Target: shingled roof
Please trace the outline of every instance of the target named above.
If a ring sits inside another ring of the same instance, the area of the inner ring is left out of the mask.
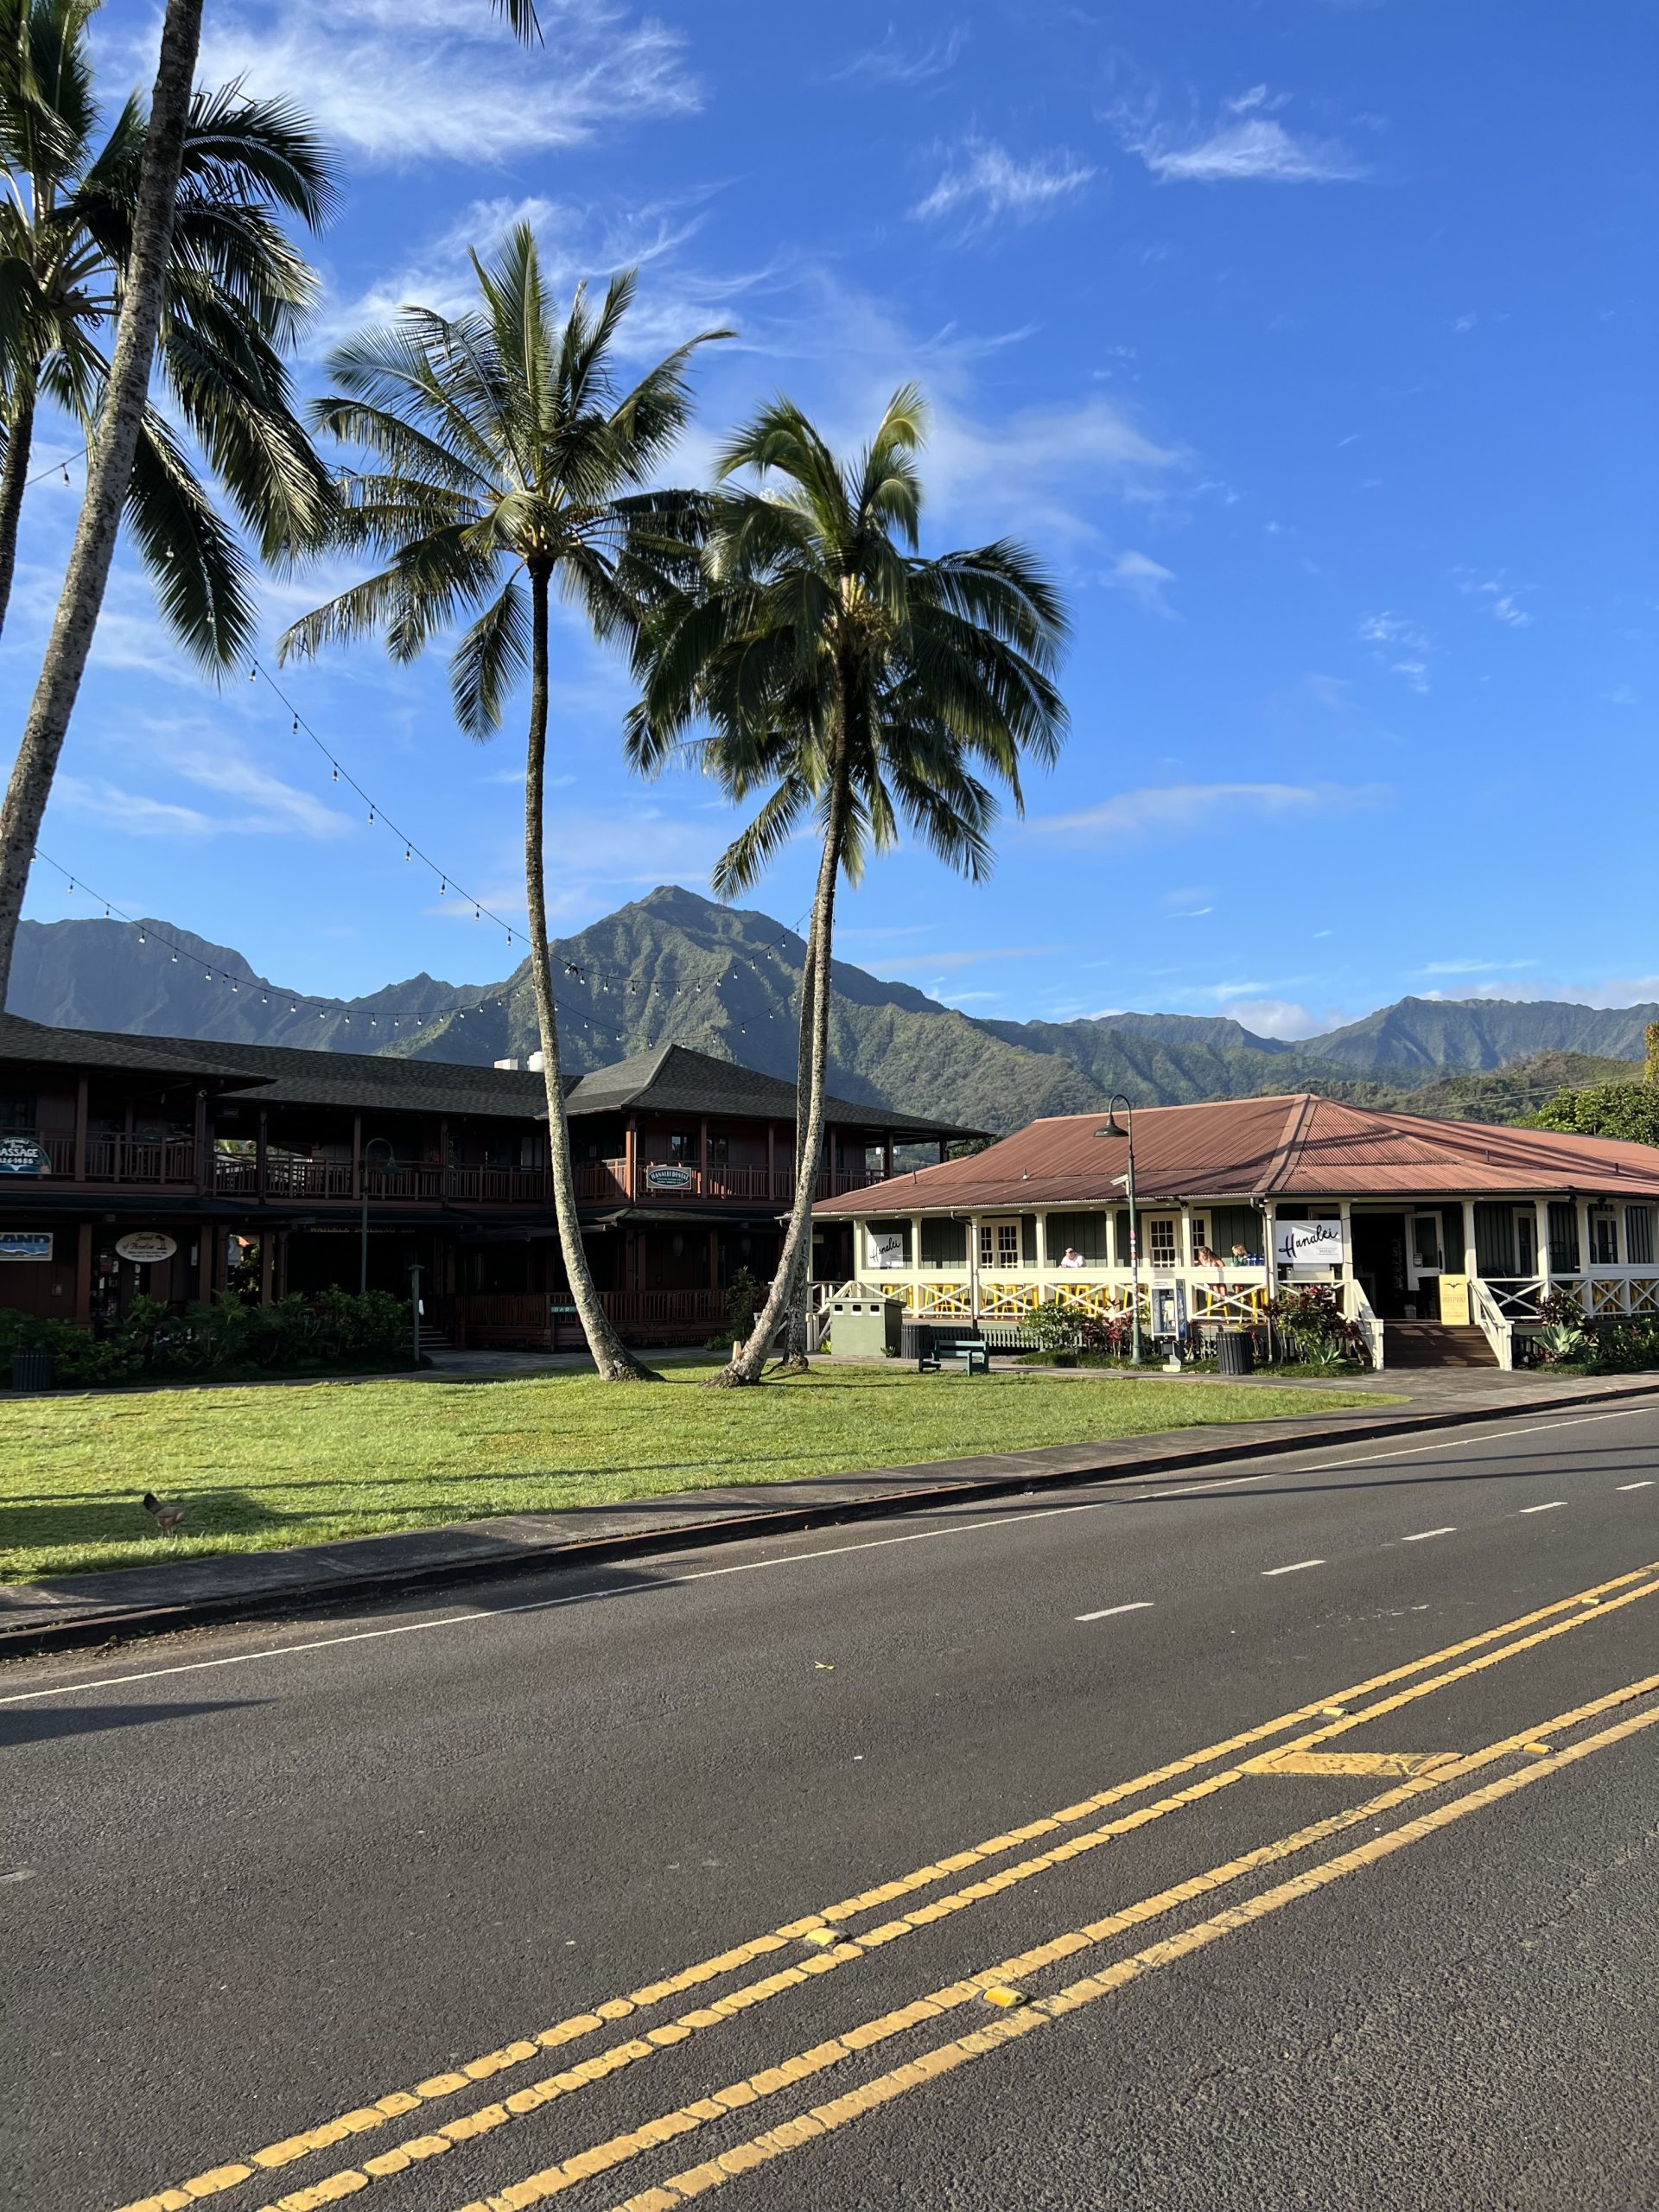
[[[194,1083],[206,1080],[227,1088],[255,1084],[258,1077],[232,1071],[230,1048],[185,1040],[84,1031],[46,1026],[16,1015],[0,1014],[0,1060],[86,1069],[145,1073]]]
[[[795,1113],[795,1086],[791,1083],[677,1044],[669,1044],[584,1075],[569,1095],[569,1109],[572,1115],[626,1110],[790,1119]],[[978,1134],[878,1105],[826,1098],[825,1111],[828,1122],[889,1131],[897,1138],[969,1137]]]
[[[1592,1193],[1659,1198],[1659,1149],[1627,1141],[1442,1120],[1350,1106],[1310,1094],[1141,1109],[1135,1115],[1137,1195],[1141,1203],[1185,1198],[1299,1198],[1479,1196],[1484,1194]],[[815,1212],[836,1218],[949,1212],[1090,1208],[1122,1205],[1128,1142],[1101,1135],[1106,1117],[1094,1114],[1040,1119],[976,1155],[925,1168],[855,1197],[820,1201]]]

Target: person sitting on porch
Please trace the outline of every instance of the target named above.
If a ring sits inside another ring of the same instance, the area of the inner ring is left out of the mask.
[[[1082,1255],[1073,1246],[1068,1245],[1057,1263],[1060,1268],[1073,1269],[1082,1268],[1086,1263]]]

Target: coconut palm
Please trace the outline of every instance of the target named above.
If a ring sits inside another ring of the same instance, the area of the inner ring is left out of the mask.
[[[798,1122],[794,1197],[776,1276],[751,1337],[718,1379],[731,1385],[758,1382],[785,1307],[810,1262],[810,1213],[823,1145],[835,900],[840,880],[857,881],[869,854],[892,848],[903,822],[942,859],[978,880],[989,870],[996,797],[977,771],[998,780],[1020,808],[1021,760],[1052,763],[1063,740],[1066,714],[1052,677],[1068,626],[1059,596],[1027,551],[1008,541],[931,558],[918,553],[925,407],[910,386],[894,394],[867,450],[842,462],[805,416],[785,398],[767,404],[723,452],[697,582],[664,599],[640,631],[635,657],[642,690],[626,734],[631,759],[646,773],[660,770],[702,722],[709,731],[693,750],[735,802],[766,796],[715,871],[721,896],[745,890],[809,819],[820,848],[802,1000],[801,1066],[807,1096]]]
[[[725,333],[708,332],[678,347],[624,392],[614,373],[618,334],[636,290],[632,271],[614,277],[596,308],[579,287],[561,321],[544,292],[534,233],[518,225],[488,266],[473,256],[480,304],[454,320],[416,307],[336,350],[328,366],[337,391],[313,410],[317,424],[379,465],[344,480],[334,535],[343,547],[366,550],[387,565],[293,626],[283,642],[285,654],[380,632],[396,661],[414,659],[434,636],[470,616],[450,658],[451,697],[461,728],[480,741],[499,728],[509,692],[527,673],[530,684],[524,828],[530,958],[543,1059],[555,1206],[570,1292],[601,1374],[615,1380],[646,1373],[621,1344],[604,1312],[582,1248],[571,1164],[547,931],[543,852],[550,604],[554,594],[581,609],[600,639],[632,638],[641,612],[696,535],[703,501],[696,493],[642,490],[690,416],[687,365],[696,346]]]
[[[203,15],[203,0],[165,0],[157,63],[130,211],[119,308],[79,513],[54,619],[0,819],[0,1008],[3,1004],[35,838],[73,714],[101,608],[146,420],[149,384],[167,302],[174,234]],[[492,0],[492,9],[525,44],[539,35],[533,0]]]

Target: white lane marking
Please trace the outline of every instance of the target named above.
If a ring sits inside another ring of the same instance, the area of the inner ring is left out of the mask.
[[[1535,1514],[1564,1507],[1567,1502],[1562,1499],[1539,1503],[1519,1510],[1520,1513],[1526,1515]]]
[[[510,1615],[556,1609],[655,1591],[669,1586],[947,1536],[984,1534],[1011,1526],[1027,1525],[1060,1513],[1093,1511],[1224,1486],[1214,1483],[1185,1484],[1178,1491],[1129,1497],[1119,1490],[1098,1500],[1076,1500],[953,1528],[925,1530],[639,1582],[607,1590],[488,1607],[475,1607],[389,1628],[358,1631],[120,1675],[57,1685],[0,1696],[0,1707],[296,1655],[367,1641],[382,1640],[430,1629],[465,1625]],[[1230,1478],[1233,1482],[1262,1479],[1270,1474],[1320,1474],[1469,1444],[1468,1435],[1455,1435],[1434,1442],[1306,1469],[1275,1465],[1257,1475]],[[1598,1413],[1514,1430],[1489,1432],[1500,1440],[1652,1413],[1656,1408],[1641,1402]],[[917,1510],[957,1510],[971,1502],[964,1499],[959,1505]]]
[[[1408,1535],[1400,1540],[1404,1542],[1412,1542],[1427,1540],[1457,1532],[1455,1526],[1448,1526]]]
[[[1648,1478],[1640,1481],[1618,1485],[1619,1491],[1630,1491],[1642,1490],[1652,1486],[1654,1478]]]
[[[1321,1566],[1326,1563],[1323,1559],[1310,1559],[1262,1571],[1263,1575],[1267,1577],[1277,1576]]]
[[[1154,1601],[1132,1601],[1074,1617],[1077,1623],[1087,1623],[1140,1610],[1152,1609]]]

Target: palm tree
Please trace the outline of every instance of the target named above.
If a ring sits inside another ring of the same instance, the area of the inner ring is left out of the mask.
[[[896,392],[866,451],[843,463],[800,410],[784,398],[766,405],[724,451],[713,506],[697,583],[666,597],[641,629],[635,655],[642,694],[630,717],[626,744],[634,764],[648,774],[666,765],[700,721],[710,732],[693,750],[735,802],[767,795],[715,869],[715,889],[724,897],[746,890],[806,819],[816,823],[820,851],[803,989],[800,1065],[807,1096],[798,1117],[794,1198],[774,1281],[752,1335],[718,1379],[731,1385],[758,1382],[785,1307],[810,1265],[810,1212],[823,1146],[835,901],[839,880],[857,881],[869,853],[892,848],[902,821],[944,861],[978,881],[988,872],[996,798],[976,770],[995,776],[1020,808],[1021,759],[1052,763],[1064,737],[1066,714],[1052,677],[1068,627],[1059,595],[1027,552],[1008,540],[933,558],[918,553],[925,406],[913,386]]]
[[[203,0],[165,0],[157,63],[130,211],[128,250],[115,333],[78,523],[53,626],[0,820],[0,1008],[3,1006],[35,842],[73,714],[101,609],[144,425],[149,383],[167,300],[173,238],[203,14]],[[492,0],[492,12],[505,16],[514,35],[527,44],[539,35],[533,0]]]
[[[524,839],[531,960],[543,1060],[556,1211],[570,1292],[601,1374],[612,1380],[647,1374],[621,1344],[603,1310],[582,1243],[570,1155],[547,931],[543,853],[551,594],[581,607],[600,639],[632,638],[645,604],[696,537],[703,503],[696,493],[640,491],[690,416],[687,364],[696,346],[725,332],[707,332],[677,348],[625,393],[613,374],[617,334],[636,292],[633,271],[615,276],[596,311],[579,287],[561,324],[544,293],[534,234],[523,224],[511,231],[490,266],[473,257],[481,304],[454,321],[419,307],[340,347],[328,365],[339,391],[315,407],[317,425],[378,460],[378,471],[346,477],[334,533],[341,544],[370,550],[387,565],[294,625],[283,641],[284,654],[382,632],[394,660],[412,660],[435,633],[471,615],[450,658],[451,697],[461,728],[481,741],[499,728],[508,693],[527,671],[531,681]]]

